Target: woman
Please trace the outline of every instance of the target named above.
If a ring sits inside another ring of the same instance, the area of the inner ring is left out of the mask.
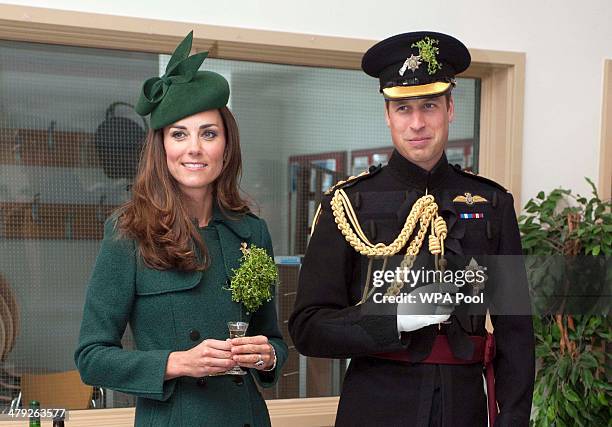
[[[197,71],[207,54],[188,56],[192,40],[191,32],[176,49],[163,76],[145,81],[136,109],[140,115],[151,114],[151,127],[134,184],[132,199],[114,213],[106,223],[103,242],[89,284],[75,360],[84,382],[137,396],[136,426],[265,426],[270,424],[267,408],[255,384],[268,387],[273,385],[286,358],[287,348],[278,329],[274,302],[268,301],[251,315],[232,300],[228,285],[233,273],[240,265],[242,242],[263,247],[272,256],[271,240],[265,222],[251,213],[238,191],[241,161],[237,124],[227,106],[230,86],[222,76],[208,71]],[[228,340],[227,321],[249,321],[247,337]],[[121,339],[129,321],[137,350],[122,350]],[[252,374],[244,376],[221,375],[235,366],[245,367]]]

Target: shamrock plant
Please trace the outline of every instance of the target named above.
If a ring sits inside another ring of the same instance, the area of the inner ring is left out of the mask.
[[[428,74],[432,75],[442,68],[442,64],[439,63],[437,59],[437,55],[439,52],[439,48],[433,45],[439,44],[438,40],[425,37],[425,38],[416,42],[411,45],[411,47],[417,47],[419,50],[419,55],[422,59],[428,63]]]
[[[233,301],[242,303],[247,312],[253,313],[261,306],[272,299],[272,286],[277,284],[279,279],[277,269],[273,259],[267,253],[265,249],[252,245],[248,248],[246,243],[242,243],[241,248],[242,255],[240,268],[233,270],[233,275],[230,286]]]

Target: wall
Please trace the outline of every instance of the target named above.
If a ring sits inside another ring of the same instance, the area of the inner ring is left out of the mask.
[[[230,26],[373,39],[380,39],[391,34],[418,29],[432,29],[456,35],[471,48],[526,52],[527,58],[524,132],[522,197],[524,201],[539,190],[563,186],[583,192],[588,191],[583,176],[598,178],[601,119],[603,59],[612,57],[612,28],[609,24],[612,18],[612,6],[608,0],[593,0],[583,3],[566,0],[556,1],[548,0],[536,2],[525,0],[509,2],[479,0],[450,3],[440,0],[419,3],[394,0],[383,2],[327,1],[291,2],[276,0],[247,0],[228,3],[207,0],[194,3],[187,0],[175,0],[170,14],[167,1],[148,1],[145,9],[141,3],[107,0],[102,8],[98,2],[85,2],[74,0],[49,0],[42,2],[23,0],[13,0],[9,3],[71,10]]]

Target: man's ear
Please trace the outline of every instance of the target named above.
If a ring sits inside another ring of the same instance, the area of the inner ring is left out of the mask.
[[[448,99],[448,111],[449,123],[453,123],[452,122],[454,118],[454,100],[452,96],[452,94]]]
[[[385,101],[385,119],[386,125],[390,128],[389,108],[389,101]]]

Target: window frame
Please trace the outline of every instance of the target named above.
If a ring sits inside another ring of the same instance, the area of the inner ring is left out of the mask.
[[[598,191],[600,199],[609,201],[612,197],[612,59],[605,59],[604,64],[602,112],[602,123],[599,159],[600,157]]]

